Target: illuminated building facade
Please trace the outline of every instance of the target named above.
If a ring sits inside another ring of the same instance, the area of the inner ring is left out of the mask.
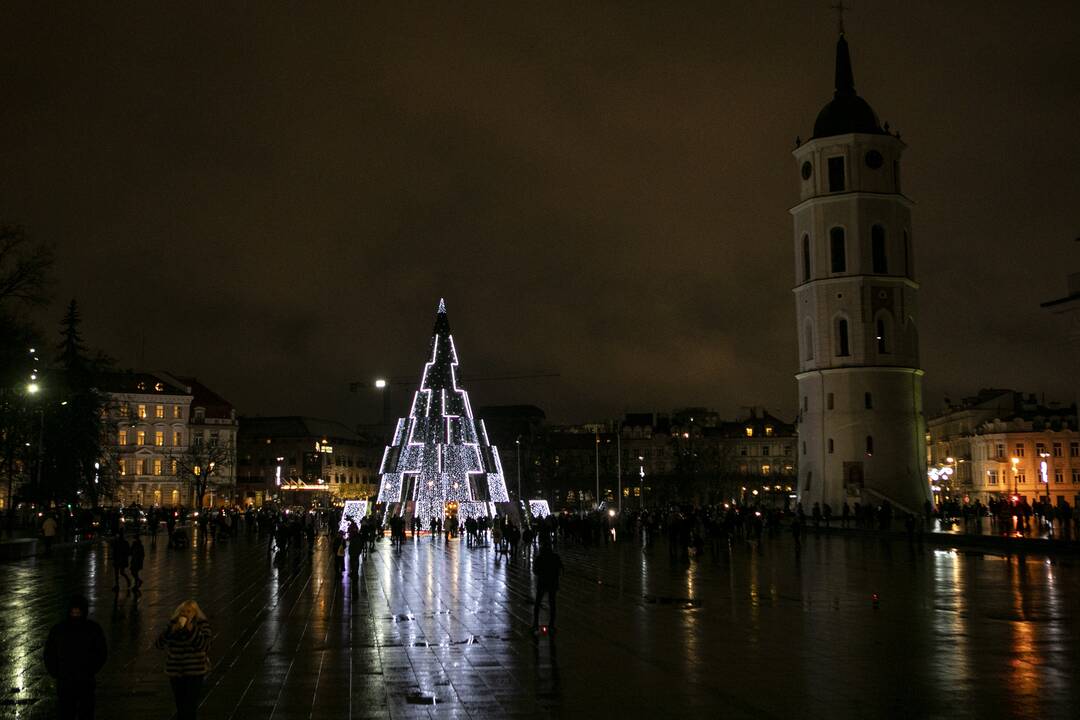
[[[799,458],[798,497],[805,507],[824,502],[838,509],[845,501],[878,504],[887,500],[902,511],[921,512],[930,494],[926,475],[925,436],[922,402],[922,371],[919,367],[917,289],[913,259],[910,202],[900,191],[900,157],[906,145],[880,123],[871,106],[856,94],[848,45],[842,29],[836,48],[835,95],[817,117],[812,138],[793,151],[800,178],[800,202],[793,208],[798,346]]]

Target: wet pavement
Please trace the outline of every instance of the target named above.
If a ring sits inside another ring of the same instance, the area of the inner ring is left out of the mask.
[[[151,644],[173,608],[186,597],[196,597],[213,622],[212,668],[200,717],[214,718],[608,717],[849,718],[1077,717],[1080,713],[1080,559],[1007,556],[911,547],[905,542],[860,536],[823,535],[806,538],[799,560],[787,535],[696,559],[671,561],[663,543],[643,552],[638,544],[560,548],[566,567],[559,599],[559,633],[555,639],[531,635],[530,575],[524,563],[495,562],[493,551],[423,536],[394,551],[385,540],[365,559],[357,581],[337,578],[328,549],[296,552],[275,562],[263,540],[240,538],[182,550],[148,546],[143,595],[113,594],[106,547],[86,546],[0,567],[0,669],[3,676],[0,718],[54,717],[53,687],[40,660],[44,639],[71,592],[84,592],[109,641],[110,658],[98,681],[99,718],[169,718],[173,709],[161,655]]]

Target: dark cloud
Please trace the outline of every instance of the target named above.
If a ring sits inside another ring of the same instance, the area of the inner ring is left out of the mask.
[[[336,7],[142,5],[62,9],[33,2],[7,8],[0,77],[5,97],[0,215],[61,246],[60,293],[83,301],[89,339],[124,362],[197,374],[248,412],[303,412],[352,420],[377,415],[377,399],[345,392],[348,381],[385,373],[417,375],[437,298],[446,295],[465,371],[477,375],[559,370],[561,379],[474,387],[475,403],[534,402],[562,420],[693,403],[733,412],[740,405],[763,404],[789,416],[794,408],[795,347],[791,226],[787,210],[797,199],[792,140],[808,136],[817,112],[830,96],[834,21],[823,4],[759,3],[528,5],[367,3]],[[1080,49],[1074,37],[1080,14],[1073,4],[888,3],[862,2],[848,20],[858,89],[909,143],[904,188],[913,198],[928,404],[986,385],[1008,385],[1065,396],[1070,375],[1056,320],[1037,305],[1064,292],[1064,273],[1080,268],[1077,246],[1080,148],[1073,127],[1080,112]]]

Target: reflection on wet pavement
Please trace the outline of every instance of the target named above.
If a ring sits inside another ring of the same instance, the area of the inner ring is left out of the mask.
[[[109,639],[110,659],[99,679],[99,717],[154,718],[171,715],[171,694],[152,640],[175,605],[195,596],[210,616],[215,633],[203,718],[304,718],[641,716],[808,717],[1075,717],[1080,697],[1080,631],[1071,616],[1080,605],[1080,571],[1073,558],[1013,557],[918,548],[873,537],[810,536],[797,559],[788,538],[767,539],[760,548],[740,543],[721,555],[671,562],[663,545],[643,551],[635,544],[561,548],[566,568],[559,599],[559,634],[535,639],[531,633],[531,576],[525,563],[497,562],[490,548],[473,549],[424,536],[395,551],[382,541],[354,579],[338,578],[326,548],[271,558],[263,541],[241,538],[178,551],[148,544],[145,592],[112,594],[105,546],[63,550],[54,557],[4,565],[5,581],[0,588],[0,664],[3,674],[0,718],[46,718],[55,715],[52,685],[40,661],[44,638],[72,592],[84,592]]]

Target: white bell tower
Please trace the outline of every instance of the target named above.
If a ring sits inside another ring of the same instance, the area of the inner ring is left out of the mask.
[[[880,124],[871,106],[856,94],[848,46],[842,27],[836,49],[835,95],[817,117],[812,138],[793,151],[800,180],[800,201],[791,211],[794,222],[797,327],[799,342],[799,500],[808,514],[814,503],[828,503],[836,515],[844,501],[877,504],[889,499],[897,512],[922,512],[930,493],[926,472],[925,431],[922,402],[922,371],[919,367],[917,289],[913,262],[910,202],[900,191],[900,157],[906,145]]]

